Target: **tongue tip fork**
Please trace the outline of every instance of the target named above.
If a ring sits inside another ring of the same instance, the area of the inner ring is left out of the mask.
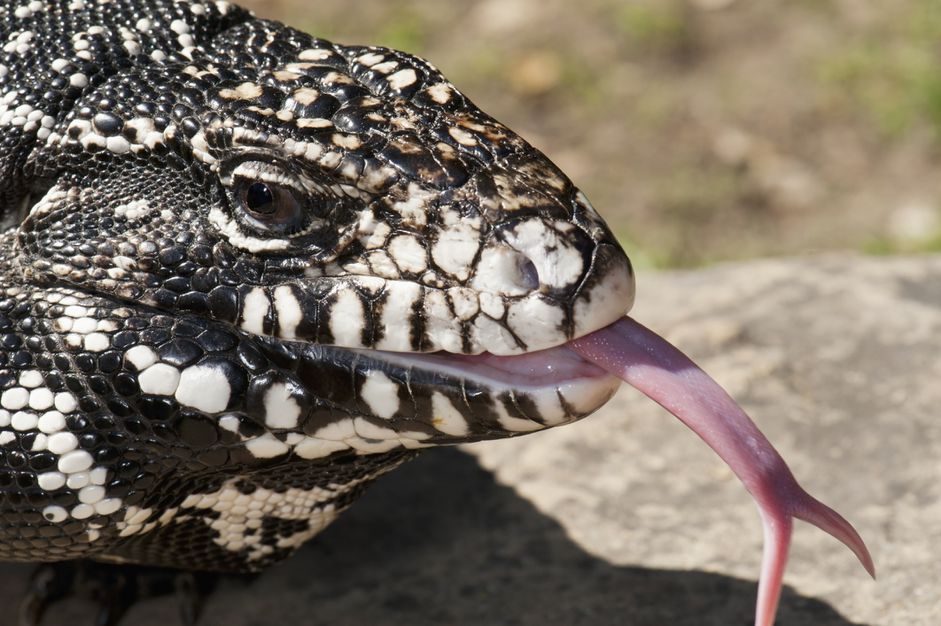
[[[764,544],[754,626],[773,626],[781,591],[793,529],[793,519],[800,519],[831,535],[852,551],[869,575],[875,580],[876,575],[873,560],[863,540],[853,526],[837,512],[808,494],[795,483],[796,495],[790,502],[792,510],[760,508],[764,534]]]
[[[841,514],[804,492],[804,499],[801,507],[795,509],[793,513],[794,517],[811,524],[834,537],[852,551],[872,579],[876,578],[875,566],[870,553],[865,543],[854,527]]]

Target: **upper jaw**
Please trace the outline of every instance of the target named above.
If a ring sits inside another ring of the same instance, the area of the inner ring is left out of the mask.
[[[249,334],[271,336],[279,339],[394,352],[449,352],[453,353],[511,355],[547,349],[609,325],[621,317],[632,305],[634,290],[633,276],[626,255],[613,244],[602,244],[588,259],[583,277],[565,294],[538,287],[525,293],[509,295],[483,285],[428,286],[414,280],[390,279],[368,274],[368,266],[359,274],[349,273],[292,280],[273,286],[239,285],[234,307],[222,300],[220,307],[211,309],[215,317],[233,322]]]

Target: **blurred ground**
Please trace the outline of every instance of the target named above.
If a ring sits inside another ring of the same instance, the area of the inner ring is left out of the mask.
[[[896,0],[882,3],[859,0],[787,0],[772,3],[753,0],[318,0],[245,1],[262,16],[276,17],[302,29],[344,43],[378,43],[427,56],[476,103],[541,148],[583,188],[628,247],[635,264],[663,266],[696,265],[721,260],[844,248],[874,252],[941,250],[941,186],[936,175],[941,161],[941,0]]]

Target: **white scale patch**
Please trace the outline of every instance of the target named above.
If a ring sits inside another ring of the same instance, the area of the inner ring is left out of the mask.
[[[161,145],[164,141],[164,134],[156,130],[153,119],[140,117],[128,120],[125,124],[126,128],[133,129],[136,133],[136,143],[130,147],[143,147],[151,150],[155,149],[157,145]],[[144,210],[142,206],[138,211]]]
[[[19,55],[24,55],[32,49],[31,43],[35,36],[33,32],[27,30],[25,31],[15,31],[11,33],[7,43],[2,48],[5,53],[15,53]]]
[[[220,418],[218,422],[220,427],[230,432],[237,433],[239,428],[240,422],[236,416],[232,415],[225,415]]]
[[[9,91],[0,100],[0,126],[8,126],[21,127],[24,132],[30,132],[40,129],[47,129],[53,125],[55,120],[42,111],[26,103],[19,103],[18,98],[19,94],[15,91]]]
[[[246,449],[256,458],[274,458],[285,454],[290,451],[290,447],[270,433],[265,434],[251,439],[244,443]]]
[[[387,296],[382,310],[380,323],[382,330],[382,336],[375,348],[393,351],[411,351],[410,333],[415,305],[423,295],[421,285],[411,282],[396,281],[387,283]]]
[[[274,305],[278,318],[279,337],[293,340],[296,336],[296,331],[297,327],[304,317],[300,305],[291,288],[286,285],[281,285],[274,290]]]
[[[125,354],[125,359],[135,367],[138,371],[142,371],[155,363],[158,359],[157,355],[150,347],[142,345],[131,347]]]
[[[48,411],[39,418],[37,425],[40,431],[46,434],[56,433],[66,428],[66,424],[64,415],[58,411]]]
[[[268,313],[270,306],[270,302],[264,290],[260,287],[256,287],[249,292],[245,297],[242,304],[242,329],[250,333],[260,335],[264,333],[264,320]]]
[[[334,441],[316,438],[317,437],[306,437],[296,444],[293,449],[293,453],[300,458],[310,460],[324,458],[335,452],[348,449],[348,445],[341,441]]]
[[[29,400],[29,391],[21,387],[13,387],[4,391],[0,397],[0,406],[8,410],[16,410],[21,409],[26,406]]]
[[[60,412],[66,414],[73,412],[77,407],[77,400],[71,393],[66,392],[55,393],[54,406]]]
[[[63,507],[55,505],[44,507],[42,513],[43,517],[47,520],[54,523],[60,523],[64,521],[68,518],[68,512]]]
[[[605,326],[615,321],[625,314],[630,308],[634,297],[635,284],[628,272],[611,270],[603,278],[575,302],[574,313],[575,333],[580,335]]]
[[[123,537],[130,536],[142,532],[148,532],[157,526],[157,521],[147,523],[153,513],[152,509],[135,506],[129,506],[125,511],[124,518],[116,523],[116,527],[119,531],[119,536]]]
[[[432,257],[436,265],[443,271],[462,281],[467,279],[480,246],[480,232],[469,224],[457,223],[440,232],[435,243],[432,248]]]
[[[90,352],[102,352],[108,349],[110,345],[110,336],[103,333],[96,332],[88,335],[84,338],[84,349]]]
[[[362,140],[354,135],[336,133],[330,138],[333,144],[339,147],[350,150],[354,150],[362,146]]]
[[[35,370],[26,370],[20,374],[20,385],[31,388],[38,387],[43,384],[42,374]]]
[[[21,411],[12,415],[10,422],[10,426],[15,430],[20,431],[27,431],[35,429],[38,424],[38,417],[35,413]]]
[[[474,135],[458,127],[452,127],[448,129],[448,134],[460,144],[466,146],[476,146],[478,142]]]
[[[425,247],[420,243],[416,237],[409,235],[399,235],[391,239],[388,244],[388,254],[399,269],[405,272],[420,273],[427,269],[427,253]]]
[[[393,204],[392,208],[401,215],[404,221],[408,224],[413,224],[417,226],[424,226],[427,222],[427,212],[429,205],[436,197],[436,193],[422,188],[416,183],[410,181],[404,200],[397,201]]]
[[[417,75],[414,69],[408,68],[396,72],[387,77],[387,80],[389,84],[393,89],[400,90],[413,84],[417,81]]]
[[[396,60],[389,60],[373,65],[371,69],[376,72],[379,72],[384,74],[388,74],[397,68],[399,64]]]
[[[385,56],[381,54],[373,52],[370,52],[357,57],[356,61],[360,64],[366,67],[371,67],[381,62],[385,59]]]
[[[428,87],[427,90],[428,95],[438,104],[447,104],[450,100],[454,91],[453,86],[447,83],[437,83]]]
[[[526,346],[537,349],[550,346],[558,343],[565,338],[563,325],[564,321],[564,312],[561,307],[546,302],[535,294],[510,304],[507,320],[507,324],[514,333]]]
[[[48,437],[47,444],[47,449],[56,454],[62,455],[78,448],[78,439],[72,432],[58,432]]]
[[[426,323],[425,330],[425,337],[430,346],[450,352],[462,352],[464,346],[462,325],[458,319],[452,314],[446,293],[439,290],[431,290],[427,292],[423,303]]]
[[[469,432],[468,424],[461,413],[454,407],[450,399],[442,393],[436,391],[432,393],[432,409],[433,413],[432,424],[435,428],[444,433],[454,436],[466,436]]]
[[[298,56],[298,59],[302,61],[320,61],[329,58],[334,54],[331,50],[313,48],[301,51]]]
[[[163,145],[168,137],[173,136],[177,131],[176,126],[171,124],[162,132],[156,131],[153,121],[145,118],[134,118],[127,121],[125,127],[136,129],[136,137],[133,143],[123,136],[107,136],[100,134],[89,120],[75,119],[70,122],[66,132],[62,134],[48,132],[54,121],[51,117],[51,122],[47,127],[44,117],[41,121],[46,133],[40,132],[40,139],[46,139],[47,146],[57,144],[64,147],[74,140],[87,149],[93,147],[109,150],[113,153],[122,155],[131,152],[137,153],[143,150],[153,150],[159,145]],[[79,72],[69,76],[70,84],[76,87],[83,87],[87,85],[87,77]]]
[[[219,368],[201,365],[195,365],[184,369],[180,375],[179,382],[175,392],[175,398],[181,404],[208,413],[217,413],[225,410],[231,395],[231,388],[225,373]]]
[[[53,186],[30,210],[30,216],[41,216],[47,214],[56,208],[60,206],[63,201],[77,198],[80,191],[78,187],[73,187],[67,190],[58,186]]]
[[[479,291],[514,297],[526,295],[530,290],[521,273],[521,264],[522,258],[520,253],[505,245],[501,244],[487,247],[482,251],[470,286]]]
[[[454,287],[447,290],[447,295],[452,304],[455,316],[462,321],[468,321],[477,315],[480,310],[479,300],[477,292],[468,288],[458,287]]]
[[[38,0],[34,0],[26,4],[17,7],[14,12],[15,17],[24,19],[31,17],[36,14],[42,12],[45,8],[45,4]]]
[[[243,82],[234,89],[222,89],[219,93],[220,97],[231,100],[253,100],[259,98],[263,93],[262,88],[257,84],[249,82]]]
[[[301,409],[297,402],[291,395],[290,388],[283,383],[275,383],[265,392],[263,401],[265,410],[265,424],[271,428],[284,429],[292,429],[297,428],[301,413]]]
[[[394,382],[383,372],[376,370],[372,370],[367,373],[360,392],[362,398],[375,416],[389,420],[400,408],[400,400],[398,394],[398,385]]]
[[[62,324],[63,327],[68,326],[71,332],[85,335],[94,331],[97,327],[97,319],[90,317],[84,317],[73,320],[66,317],[69,321]]]
[[[180,372],[177,368],[167,364],[161,363],[157,363],[148,367],[138,375],[138,384],[142,392],[148,394],[167,396],[173,396],[177,389],[180,378]]]
[[[335,344],[347,347],[362,347],[362,333],[365,323],[365,313],[362,302],[357,294],[351,289],[342,289],[338,290],[335,301],[329,314],[329,327]]]

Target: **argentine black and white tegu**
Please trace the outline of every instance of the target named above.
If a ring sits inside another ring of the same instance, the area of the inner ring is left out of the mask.
[[[625,316],[635,294],[629,259],[584,195],[544,155],[472,104],[428,62],[391,49],[332,44],[225,3],[160,0],[17,0],[0,4],[0,261],[0,559],[50,562],[80,559],[223,571],[258,570],[285,557],[336,518],[375,479],[429,447],[520,435],[577,420],[604,405],[624,378],[678,415],[726,460],[759,503],[767,537],[757,624],[772,623],[793,517],[808,520],[844,541],[871,571],[867,549],[847,521],[800,489],[771,445],[721,390],[666,342]]]

